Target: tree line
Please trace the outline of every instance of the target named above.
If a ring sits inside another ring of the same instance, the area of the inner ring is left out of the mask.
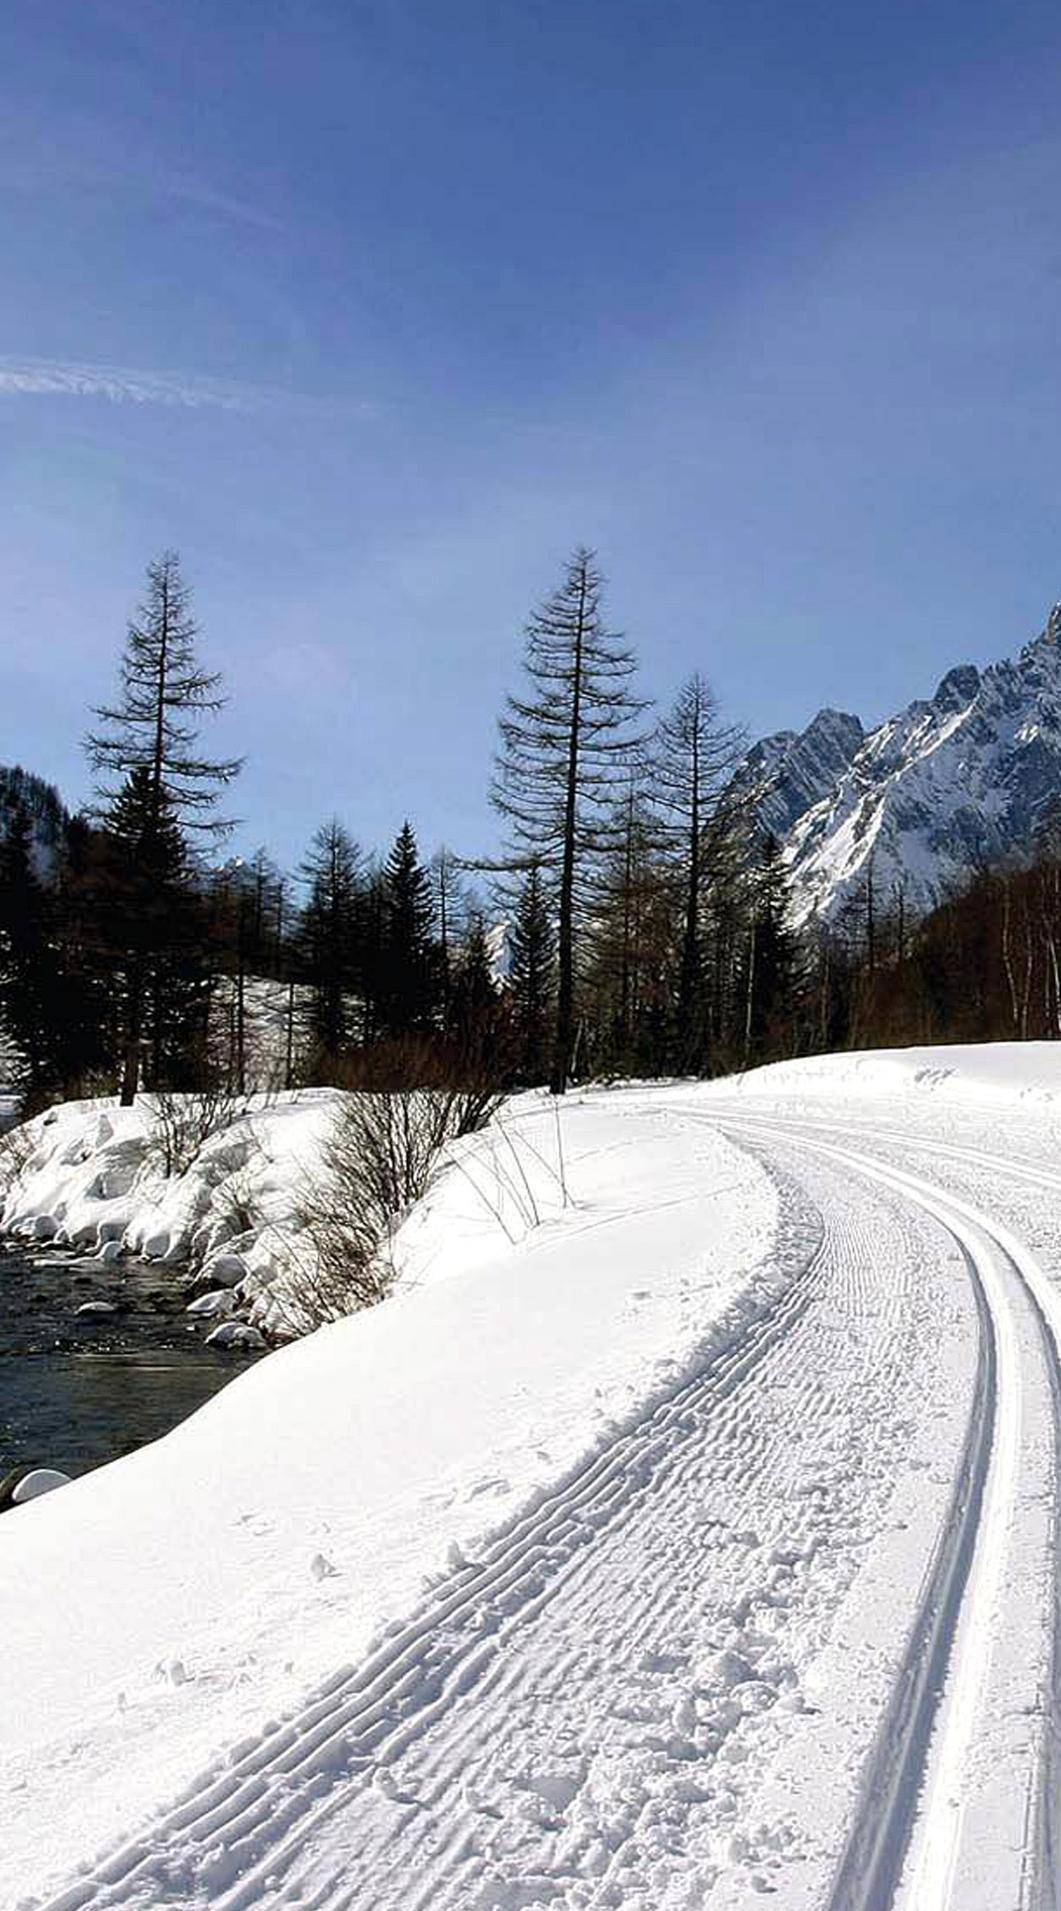
[[[277,1084],[482,1080],[563,1090],[574,1080],[615,1076],[707,1075],[811,1050],[954,1034],[1061,1032],[1056,862],[1020,876],[990,876],[917,926],[896,906],[882,913],[872,891],[827,931],[793,932],[784,864],[740,769],[747,740],[723,715],[705,674],[690,675],[669,710],[655,716],[638,688],[635,652],[606,618],[604,583],[592,551],[578,549],[525,627],[520,677],[501,714],[491,792],[503,842],[491,856],[442,848],[425,860],[409,820],[382,858],[365,850],[337,816],[320,825],[297,872],[281,873],[264,848],[246,862],[223,857],[225,796],[242,766],[206,753],[201,734],[224,700],[220,677],[203,666],[190,592],[173,552],[149,565],[143,601],[127,629],[115,697],[95,711],[85,745],[95,782],[91,807],[60,825],[45,787],[15,771],[0,783],[0,1026],[18,1057],[27,1104],[89,1092],[193,1089],[221,1082],[238,1093],[262,1084],[248,1031],[263,983],[279,1007],[270,1065]]]

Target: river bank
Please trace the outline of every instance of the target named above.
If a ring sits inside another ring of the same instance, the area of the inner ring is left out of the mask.
[[[213,1321],[188,1316],[185,1287],[171,1271],[136,1260],[107,1265],[75,1252],[33,1247],[0,1236],[0,1476],[18,1464],[50,1465],[75,1476],[130,1452],[170,1431],[253,1360],[256,1354],[206,1344]]]

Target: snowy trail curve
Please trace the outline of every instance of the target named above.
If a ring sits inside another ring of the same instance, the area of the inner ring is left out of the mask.
[[[722,1130],[767,1163],[785,1191],[778,1275],[738,1332],[706,1354],[699,1370],[438,1582],[362,1663],[339,1668],[299,1709],[235,1744],[164,1810],[81,1869],[33,1911],[669,1911],[748,1911],[770,1892],[786,1911],[1041,1911],[1060,1902],[1057,1744],[1061,1742],[1058,1457],[1061,1434],[1061,1288],[1004,1215],[1003,1181],[1057,1198],[1061,1179],[1035,1163],[880,1128],[754,1114],[722,1102],[681,1112]]]
[[[801,1840],[798,1825],[758,1833],[748,1814],[764,1761],[802,1725],[802,1674],[820,1650],[892,1502],[895,1475],[912,1449],[921,1457],[910,1488],[929,1552],[947,1508],[967,1429],[961,1410],[941,1430],[921,1421],[918,1349],[932,1335],[951,1336],[959,1369],[962,1345],[953,1332],[953,1265],[926,1285],[923,1262],[942,1267],[939,1229],[915,1224],[890,1190],[853,1205],[829,1166],[818,1167],[810,1196],[789,1198],[786,1263],[773,1301],[738,1341],[444,1585],[359,1668],[341,1673],[299,1714],[238,1749],[163,1815],[48,1900],[48,1911],[175,1905],[224,1911],[291,1905],[323,1911],[483,1911],[535,1906],[656,1911],[708,1901],[711,1888],[781,1879]]]
[[[971,1902],[1041,1911],[1060,1902],[1056,1747],[1061,1727],[1058,1699],[1061,1600],[1058,1588],[1058,1453],[1061,1448],[1061,1293],[1024,1244],[991,1214],[886,1158],[850,1149],[850,1127],[804,1122],[742,1114],[725,1120],[727,1127],[818,1154],[900,1194],[940,1220],[963,1249],[981,1312],[981,1359],[975,1405],[952,1517],[946,1522],[889,1706],[885,1712],[830,1899],[830,1911],[881,1911],[895,1903],[914,1911],[952,1911]],[[893,1130],[858,1127],[859,1140],[908,1158],[912,1151],[1019,1178],[1055,1192],[1059,1178],[971,1149],[913,1139]],[[992,1709],[1006,1707],[1034,1723],[1002,1760],[985,1767]]]

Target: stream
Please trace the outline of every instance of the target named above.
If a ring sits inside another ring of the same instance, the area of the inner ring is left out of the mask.
[[[179,1273],[136,1261],[103,1266],[100,1261],[55,1249],[28,1249],[0,1238],[0,1477],[17,1464],[49,1465],[74,1476],[127,1453],[169,1431],[260,1356],[207,1346],[206,1336],[215,1322],[187,1316],[185,1284]],[[84,1302],[113,1302],[114,1313],[77,1314]]]

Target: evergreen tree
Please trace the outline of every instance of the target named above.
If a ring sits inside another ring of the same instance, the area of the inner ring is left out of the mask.
[[[97,802],[120,852],[108,864],[117,885],[112,904],[142,917],[139,926],[127,924],[122,962],[125,992],[122,1025],[121,1099],[124,1105],[133,1101],[139,1082],[145,1027],[152,1022],[153,1073],[160,1076],[165,1032],[183,1026],[185,1003],[176,1001],[170,1010],[161,998],[166,985],[189,973],[190,950],[186,941],[197,912],[188,881],[190,870],[184,851],[183,828],[217,834],[228,827],[213,814],[221,790],[238,773],[239,762],[203,758],[195,748],[199,718],[222,707],[218,676],[201,669],[196,653],[197,628],[175,552],[167,552],[148,567],[145,599],[129,628],[121,665],[119,699],[96,710],[101,727],[87,738],[86,749],[97,778]],[[151,893],[156,874],[163,880],[160,893]],[[137,993],[152,988],[152,1004]],[[198,929],[205,939],[206,924],[198,914]]]
[[[22,802],[13,798],[7,813],[5,830],[0,839],[0,1028],[21,1059],[24,1092],[34,1098],[45,1084],[53,1084],[60,1072],[57,1063],[59,980],[51,936],[52,916],[48,894],[34,867],[33,836],[29,813]]]
[[[580,906],[594,862],[609,844],[615,798],[635,744],[630,725],[645,705],[631,693],[635,657],[605,625],[602,606],[603,581],[590,551],[579,548],[568,563],[561,585],[527,624],[524,661],[530,687],[524,696],[510,696],[500,726],[501,745],[491,799],[508,824],[511,842],[509,868],[539,866],[556,893],[558,975],[551,1078],[553,1092],[563,1092],[573,1069],[576,1028],[575,990]]]
[[[208,1070],[207,1033],[210,985],[207,914],[179,824],[163,791],[160,797],[149,764],[133,768],[108,808],[93,882],[97,948],[113,980],[122,1062],[122,1101],[131,1103],[143,1073],[152,1088],[197,1086]]]
[[[379,987],[379,1008],[383,1034],[393,1038],[426,1033],[437,1027],[441,993],[439,950],[434,938],[435,913],[430,874],[420,862],[415,834],[407,820],[397,836],[382,875],[382,942]]]
[[[455,961],[451,997],[451,1029],[461,1060],[480,1069],[489,1069],[494,1080],[500,1074],[501,1001],[483,917],[477,913],[472,916]]]
[[[309,892],[301,921],[299,943],[303,976],[311,991],[310,1023],[319,1061],[334,1064],[354,1038],[353,1013],[363,971],[363,887],[360,852],[349,833],[336,818],[317,830],[301,871]]]
[[[798,943],[789,921],[788,883],[778,840],[768,833],[762,845],[760,866],[754,881],[755,898],[746,997],[745,1064],[770,1060],[794,1051],[792,1035],[798,979]]]
[[[509,983],[517,1073],[521,1081],[534,1086],[548,1078],[555,995],[555,937],[552,909],[540,866],[532,862],[519,891],[510,938],[509,961]]]

